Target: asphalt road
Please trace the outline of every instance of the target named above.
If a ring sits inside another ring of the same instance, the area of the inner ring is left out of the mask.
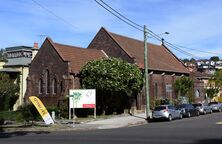
[[[0,133],[0,144],[222,144],[222,125],[215,124],[222,121],[222,113],[212,113],[214,114],[205,115],[197,117],[189,118],[185,118],[181,120],[177,120],[169,122],[159,122],[149,123],[144,125],[132,127],[115,129],[103,130],[77,131],[60,132],[46,133],[25,133],[27,132],[19,133]]]

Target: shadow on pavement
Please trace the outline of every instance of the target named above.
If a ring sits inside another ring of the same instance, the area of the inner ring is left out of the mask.
[[[47,134],[50,132],[42,131],[33,131],[35,132],[29,131],[17,131],[15,132],[0,132],[0,138],[8,138],[18,136],[23,136],[29,134]]]
[[[146,118],[134,115],[131,113],[129,113],[129,115],[134,117],[147,120]]]
[[[222,144],[222,139],[202,139],[204,140],[199,140],[194,143],[195,144]]]

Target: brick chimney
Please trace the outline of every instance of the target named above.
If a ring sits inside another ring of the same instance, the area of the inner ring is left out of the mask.
[[[38,44],[37,42],[34,42],[34,45],[32,49],[32,60],[33,60],[37,53],[39,49]]]

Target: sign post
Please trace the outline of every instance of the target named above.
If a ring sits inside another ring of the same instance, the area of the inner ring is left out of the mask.
[[[75,118],[75,108],[94,108],[94,118],[96,118],[96,90],[94,89],[70,89],[69,94],[69,108],[70,108],[69,112],[70,116],[69,116],[71,119],[71,108],[73,108],[73,126],[74,128]]]

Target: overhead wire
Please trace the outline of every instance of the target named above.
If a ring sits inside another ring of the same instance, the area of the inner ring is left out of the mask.
[[[116,17],[132,27],[133,27],[138,30],[144,32],[144,31],[142,28],[144,27],[140,25],[126,17],[110,6],[102,0],[94,0],[94,1]],[[198,57],[194,55],[181,49],[178,47],[166,41],[164,41],[168,46],[178,51],[183,54],[194,57]],[[146,29],[150,35],[156,39],[157,40],[162,42],[163,40],[161,36],[160,38],[160,36],[149,29],[146,28]]]
[[[183,46],[176,44],[172,44],[175,45],[181,48],[192,50],[204,53],[218,55],[222,55],[222,53],[215,53],[213,52],[200,50],[196,49]]]
[[[106,7],[96,0],[94,0],[95,2],[101,6],[106,10],[115,16],[122,21],[134,28],[138,30],[143,32],[143,29],[141,29],[136,26],[132,24],[131,23],[133,22],[128,22],[128,20],[126,20],[128,19],[124,20],[125,18],[124,17],[120,15],[121,16],[116,15],[119,13],[115,14],[114,12],[116,11],[113,12]],[[100,0],[100,1],[101,1],[102,0]],[[104,2],[103,1],[103,3],[104,3]],[[122,17],[124,18],[121,18]]]
[[[32,0],[32,2],[40,7],[49,13],[54,16],[58,19],[62,21],[66,24],[70,26],[71,28],[75,30],[76,28],[73,24],[69,22],[60,16],[59,16],[56,14],[51,10],[47,8],[35,0]]]

